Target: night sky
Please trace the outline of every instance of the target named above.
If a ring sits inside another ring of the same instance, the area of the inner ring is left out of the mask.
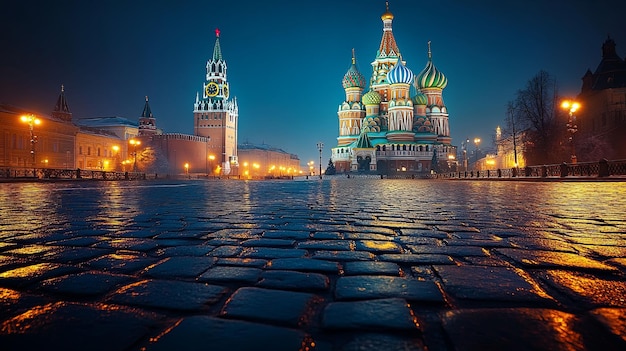
[[[381,14],[385,11],[385,0],[153,1],[34,1],[22,0],[3,4],[0,19],[0,102],[25,108],[44,114],[51,113],[63,83],[74,119],[101,116],[120,116],[136,121],[141,114],[147,94],[158,126],[167,132],[193,133],[193,103],[204,82],[206,60],[212,55],[216,27],[221,31],[220,41],[223,55],[227,62],[231,96],[237,96],[239,107],[239,142],[265,143],[299,155],[302,164],[320,157],[315,145],[320,140],[325,144],[323,164],[327,163],[338,134],[337,107],[346,98],[340,81],[351,64],[351,49],[355,49],[358,68],[368,81],[382,34]],[[580,91],[581,78],[587,69],[595,70],[601,58],[601,46],[609,34],[615,40],[618,54],[626,58],[626,3],[622,0],[551,1],[453,0],[390,0],[390,11],[394,14],[393,31],[403,58],[416,75],[427,63],[427,41],[432,41],[433,63],[450,80],[442,96],[450,114],[450,126],[454,144],[459,146],[464,139],[479,137],[490,144],[496,126],[503,123],[507,103],[542,68],[557,78],[560,94],[574,96]]]

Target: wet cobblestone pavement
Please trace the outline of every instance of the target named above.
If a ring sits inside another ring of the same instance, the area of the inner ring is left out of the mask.
[[[71,182],[0,184],[0,350],[342,350],[625,350],[626,342],[626,183],[581,182],[569,183],[349,179],[295,181],[207,181]]]

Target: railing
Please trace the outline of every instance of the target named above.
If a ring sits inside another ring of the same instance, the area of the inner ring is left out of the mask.
[[[572,164],[563,163],[551,165],[529,166],[522,168],[470,171],[445,173],[437,174],[435,178],[446,179],[462,179],[503,178],[555,178],[578,177],[596,177],[600,178],[615,177],[622,177],[626,176],[626,160],[621,160],[609,161],[604,159],[597,162],[587,162]]]
[[[16,180],[39,179],[75,179],[108,180],[128,180],[147,179],[147,175],[145,173],[135,172],[122,172],[110,171],[92,170],[70,169],[59,169],[43,168],[39,169],[27,168],[0,168],[0,180]]]

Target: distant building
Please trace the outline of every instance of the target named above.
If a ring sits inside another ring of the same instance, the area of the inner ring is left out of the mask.
[[[578,128],[578,135],[574,134],[578,149],[584,147],[580,142],[590,138],[588,145],[602,145],[596,154],[600,157],[616,159],[626,159],[626,99],[626,61],[617,54],[615,41],[609,37],[602,45],[602,58],[595,71],[588,70],[583,77],[581,91],[577,98],[582,106],[576,113],[576,121]]]
[[[375,59],[372,63],[372,73],[369,83],[369,90],[365,93],[366,82],[356,65],[356,59],[353,51],[352,64],[343,78],[342,84],[345,91],[345,100],[338,108],[339,133],[337,146],[333,148],[331,157],[337,172],[374,171],[380,173],[411,172],[430,172],[432,164],[456,154],[456,148],[451,143],[448,111],[443,101],[442,92],[448,82],[444,74],[434,66],[429,41],[428,46],[428,60],[424,69],[417,76],[406,66],[392,31],[392,22],[394,17],[388,8],[381,17],[383,24],[383,35]]]
[[[267,145],[256,145],[248,143],[238,145],[240,168],[240,175],[249,177],[282,176],[299,175],[301,172],[300,161],[297,155],[288,153],[283,150]]]

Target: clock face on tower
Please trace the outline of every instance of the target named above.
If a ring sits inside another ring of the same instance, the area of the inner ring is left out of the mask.
[[[222,88],[222,93],[225,99],[228,99],[229,95],[229,88],[227,83],[225,83]]]
[[[217,95],[219,89],[218,85],[214,82],[211,82],[207,84],[205,88],[205,94],[210,97],[213,97]]]

